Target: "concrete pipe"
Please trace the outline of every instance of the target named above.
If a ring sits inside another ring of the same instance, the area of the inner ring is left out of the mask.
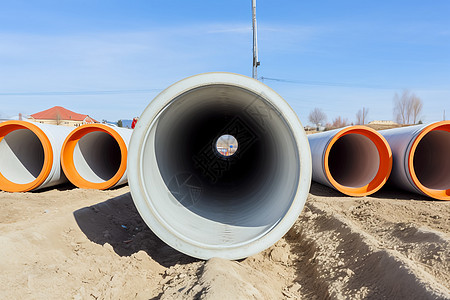
[[[337,129],[315,134],[308,135],[308,139],[311,147],[312,163],[312,172],[313,180],[317,182],[335,189],[346,195],[353,196],[363,196],[372,194],[381,188],[387,180],[391,171],[392,165],[392,156],[390,148],[385,139],[377,131],[365,126],[352,126],[341,129]]]
[[[450,200],[450,121],[443,121],[427,125],[419,125],[379,131],[386,139],[390,145],[393,153],[394,163],[391,177],[389,181],[395,185],[409,191],[417,193],[441,200]]]
[[[276,242],[290,229],[302,210],[309,191],[311,176],[311,160],[308,142],[302,126],[293,110],[277,93],[259,81],[240,75],[228,73],[206,73],[187,78],[176,83],[159,94],[149,105],[142,114],[131,138],[129,158],[129,183],[133,199],[139,212],[152,231],[172,247],[188,255],[203,259],[218,257],[229,259],[240,259],[262,251]],[[218,148],[228,145],[238,148],[228,152]]]
[[[61,170],[60,161],[60,154],[62,143],[71,130],[70,127],[43,124],[24,121],[7,121],[0,124],[0,189],[9,192],[24,192],[52,186],[65,182],[67,180]]]
[[[75,129],[65,140],[62,149],[61,158],[61,162],[64,172],[71,183],[80,188],[91,189],[99,189],[103,190],[127,183],[127,150],[132,130],[103,124],[86,124]]]

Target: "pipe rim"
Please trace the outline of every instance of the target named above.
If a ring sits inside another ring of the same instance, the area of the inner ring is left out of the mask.
[[[266,249],[281,238],[294,224],[303,208],[308,194],[311,182],[311,158],[308,141],[297,115],[283,98],[269,87],[256,80],[243,75],[224,72],[215,72],[195,75],[181,80],[171,85],[154,98],[143,112],[131,138],[130,145],[129,166],[131,171],[128,176],[132,197],[138,211],[146,223],[156,235],[166,243],[179,251],[191,256],[203,259],[208,259],[212,257],[220,257],[228,259],[241,259],[260,252]],[[208,85],[227,85],[247,89],[260,96],[266,101],[286,113],[286,122],[292,130],[298,151],[300,168],[297,190],[294,199],[284,217],[280,220],[262,236],[244,243],[234,244],[221,247],[194,241],[185,236],[181,236],[173,231],[171,227],[158,213],[150,199],[154,198],[150,194],[147,187],[142,184],[143,172],[141,163],[144,159],[144,148],[150,135],[151,130],[166,107],[170,104],[171,100],[191,90]]]
[[[425,186],[421,183],[416,174],[414,166],[414,158],[415,152],[421,140],[429,133],[436,130],[441,130],[445,131],[450,132],[450,121],[441,121],[429,125],[424,128],[416,137],[412,143],[408,155],[408,168],[410,176],[412,180],[415,185],[420,191],[426,195],[435,199],[442,200],[450,200],[450,189],[441,189],[443,190],[436,189],[432,189]]]
[[[324,160],[324,166],[325,174],[330,183],[339,191],[344,194],[351,196],[366,196],[374,193],[380,189],[387,181],[392,170],[393,159],[392,158],[392,152],[388,143],[384,137],[372,128],[360,125],[356,125],[345,128],[338,132],[330,141],[325,149]],[[378,171],[373,179],[365,186],[355,188],[342,185],[335,180],[330,172],[328,160],[332,146],[341,138],[349,134],[360,134],[370,139],[376,147],[380,158],[380,165]]]
[[[17,120],[11,120],[0,123],[0,143],[6,135],[16,130],[22,129],[26,129],[32,131],[38,138],[43,148],[44,154],[44,160],[41,172],[39,174],[36,179],[31,182],[23,184],[15,183],[9,180],[0,172],[0,189],[9,192],[25,192],[30,191],[38,187],[46,180],[50,173],[52,168],[53,162],[53,149],[50,140],[41,128],[30,122]]]
[[[112,128],[104,124],[85,124],[75,129],[68,135],[63,144],[61,152],[61,162],[62,168],[68,180],[77,187],[87,189],[97,189],[104,190],[113,187],[123,176],[127,168],[127,147],[123,139],[119,133]],[[91,132],[103,132],[110,135],[115,139],[119,146],[121,154],[121,163],[115,175],[105,182],[95,183],[87,180],[82,177],[76,169],[73,157],[75,147],[81,138]]]

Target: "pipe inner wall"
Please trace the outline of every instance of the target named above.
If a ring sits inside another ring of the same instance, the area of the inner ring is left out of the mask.
[[[328,159],[328,164],[331,175],[338,183],[344,186],[355,188],[363,187],[371,182],[375,177],[379,169],[380,163],[380,157],[376,145],[367,137],[360,134],[352,134],[350,133],[339,138],[331,147]]]
[[[433,130],[425,135],[419,142],[414,152],[414,157],[413,161],[415,173],[418,179],[422,185],[429,189],[442,190],[450,190],[450,132],[442,130]]]
[[[227,243],[227,238],[236,245],[259,237],[272,228],[287,211],[296,193],[298,178],[298,155],[293,137],[280,116],[274,113],[273,108],[253,94],[238,88],[222,86],[200,88],[189,92],[176,99],[159,117],[154,140],[148,140],[148,149],[154,142],[156,153],[156,162],[164,185],[170,192],[162,196],[167,200],[155,202],[159,214],[177,232],[200,243],[206,240],[215,245]],[[239,147],[234,155],[227,158],[220,155],[215,148],[217,139],[224,134],[231,134],[236,137]],[[256,100],[262,111],[271,111],[272,120],[263,128],[258,124],[258,120],[246,115],[244,108]],[[217,224],[228,224],[227,232],[221,234]],[[180,209],[189,211],[182,218],[173,212]],[[152,177],[145,174],[154,170],[144,169],[144,179]],[[192,224],[197,226],[203,230],[192,230]]]
[[[128,129],[115,127],[104,124],[85,124],[73,130],[64,142],[62,149],[61,160],[62,167],[69,181],[80,188],[93,189],[107,189],[127,182],[127,168],[128,142],[131,135],[132,131]]]
[[[450,200],[450,121],[441,121],[428,124],[423,124],[385,130],[380,131],[390,145],[393,153],[394,162],[394,166],[392,174],[389,180],[392,184],[408,191],[421,194],[439,200]]]
[[[138,211],[149,226],[161,239],[179,251],[198,258],[220,257],[230,259],[239,259],[261,251],[272,245],[287,232],[300,214],[309,191],[311,175],[311,162],[307,140],[302,127],[295,114],[281,97],[260,82],[244,76],[226,73],[208,73],[191,77],[174,84],[155,98],[141,116],[131,139],[129,161],[129,185]],[[216,147],[217,139],[225,134],[236,138],[238,147],[235,153],[228,157],[220,154]]]
[[[43,168],[45,156],[44,150],[40,140],[30,129],[17,129],[7,134],[0,142],[0,152],[2,157],[0,159],[0,173],[8,180],[17,184],[25,184],[30,183],[37,179]]]
[[[116,140],[112,136],[105,132],[99,131],[95,131],[87,134],[80,138],[74,149],[73,158],[75,168],[80,176],[89,182],[100,183],[110,180],[118,171],[121,163],[121,150]]]

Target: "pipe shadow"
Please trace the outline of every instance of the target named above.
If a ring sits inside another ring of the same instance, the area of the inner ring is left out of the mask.
[[[416,193],[414,193],[397,188],[396,187],[389,184],[383,186],[380,190],[369,196],[371,197],[379,199],[392,199],[401,200],[422,201],[441,201]]]
[[[58,185],[46,187],[39,189],[31,191],[33,193],[40,193],[47,192],[52,190],[63,191],[68,191],[73,190],[78,188],[70,182],[66,182]]]
[[[321,197],[338,197],[342,198],[343,197],[347,197],[347,196],[338,191],[333,189],[329,187],[313,181],[311,183],[310,190],[310,194]]]
[[[389,184],[383,186],[380,190],[366,197],[371,198],[382,199],[386,200],[387,199],[418,201],[441,201],[420,194],[414,193],[397,188]],[[338,191],[324,185],[320,184],[316,182],[312,182],[310,189],[310,194],[320,197],[345,198],[354,198],[343,194]]]
[[[79,227],[86,236],[93,242],[102,245],[109,243],[117,254],[121,256],[129,256],[140,251],[144,251],[154,260],[164,267],[169,267],[178,264],[186,264],[194,262],[198,260],[180,252],[167,245],[161,240],[150,230],[141,217],[136,209],[129,192],[127,193],[94,205],[76,210],[73,214]]]
[[[66,182],[66,183],[61,184],[54,187],[52,187],[59,191],[67,191],[77,189],[77,187],[70,182]]]

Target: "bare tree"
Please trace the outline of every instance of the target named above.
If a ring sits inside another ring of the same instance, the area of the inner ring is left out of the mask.
[[[413,93],[410,92],[406,90],[402,93],[401,97],[396,93],[394,97],[394,116],[397,122],[401,124],[411,124],[412,121],[414,125],[415,124],[422,110],[423,106],[422,100]]]
[[[339,128],[344,127],[349,125],[348,119],[346,118],[342,118],[340,115],[333,120],[332,128]]]
[[[367,116],[369,111],[369,109],[365,107],[361,108],[363,109],[359,109],[356,115],[356,124],[359,125],[363,125],[365,124],[367,120]]]
[[[412,106],[411,104],[412,110],[413,125],[414,124],[416,124],[419,118],[419,114],[421,113],[423,106],[422,100],[413,94],[413,97],[411,98]]]
[[[394,117],[398,124],[406,124],[407,120],[407,98],[408,92],[404,90],[402,97],[401,97],[396,93],[394,97]]]
[[[310,122],[318,127],[320,124],[324,124],[327,118],[326,114],[320,109],[319,108],[315,108],[309,115],[309,117],[308,117]]]

